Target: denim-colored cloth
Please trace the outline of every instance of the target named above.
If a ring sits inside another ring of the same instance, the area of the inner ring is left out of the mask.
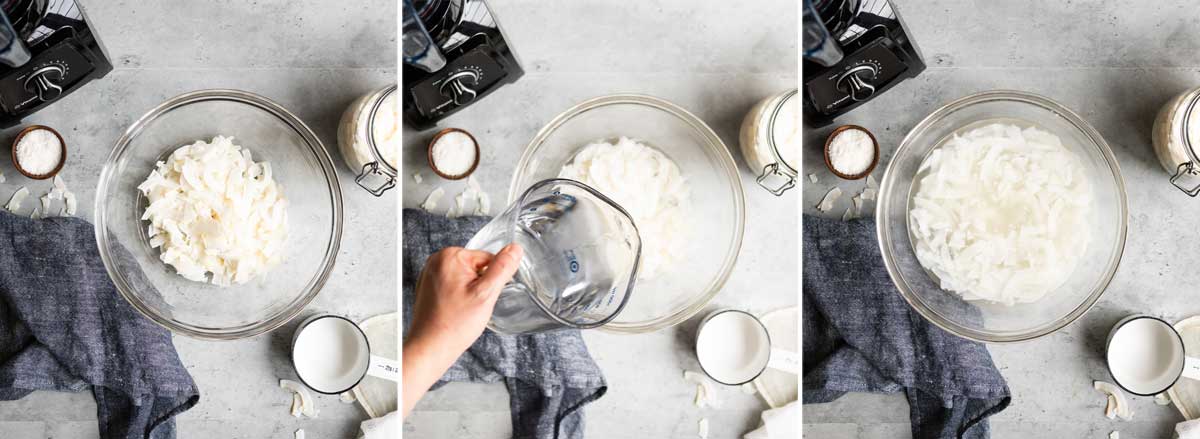
[[[833,401],[848,392],[905,393],[909,404],[913,438],[957,438],[983,439],[989,437],[987,417],[1003,410],[1011,401],[1010,391],[983,344],[955,336],[926,321],[909,306],[896,289],[887,272],[877,243],[874,222],[869,220],[844,221],[805,216],[803,220],[803,401],[807,404]]]
[[[509,392],[514,439],[582,439],[584,430],[583,406],[603,396],[608,387],[598,366],[591,357],[579,331],[571,329],[527,335],[501,335],[488,330],[464,353],[439,381],[436,387],[451,381],[480,382],[495,382],[503,380]],[[403,213],[403,322],[405,329],[411,324],[416,284],[426,260],[436,251],[449,246],[462,246],[491,219],[483,217],[448,218],[414,209],[405,209]]]
[[[90,388],[97,403],[100,438],[109,439],[175,438],[173,417],[198,403],[198,389],[179,359],[168,331],[140,315],[118,294],[99,256],[92,224],[73,218],[31,219],[0,211],[0,401],[17,400],[37,390],[82,391]],[[129,257],[127,252],[116,257]]]

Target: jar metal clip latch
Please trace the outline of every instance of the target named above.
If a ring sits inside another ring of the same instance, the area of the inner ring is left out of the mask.
[[[1181,181],[1184,175],[1189,175],[1200,179],[1200,174],[1193,162],[1189,161],[1190,162],[1181,163],[1178,167],[1176,173],[1172,176],[1170,180],[1172,184],[1191,197],[1195,197],[1200,194],[1200,181],[1190,188],[1183,185]]]
[[[766,165],[763,170],[756,180],[759,185],[776,196],[782,196],[784,192],[794,187],[796,183],[796,178],[781,172],[779,162]],[[776,187],[772,187],[765,182],[772,175],[779,177],[783,181]]]
[[[387,191],[396,186],[396,178],[388,175],[380,170],[379,162],[372,162],[364,165],[361,171],[355,180],[358,185],[372,194],[377,197],[381,196]],[[374,180],[379,182],[376,184],[369,184],[368,180]]]
[[[1200,177],[1200,170],[1197,169],[1196,164],[1200,160],[1197,156],[1196,152],[1192,147],[1189,128],[1185,125],[1182,131],[1182,136],[1183,146],[1187,154],[1191,160],[1180,164],[1175,173],[1170,180],[1173,185],[1191,197],[1195,197],[1200,194],[1200,182],[1189,189],[1181,183],[1184,175],[1188,175],[1192,177]],[[1192,120],[1191,116],[1199,101],[1193,100],[1188,106],[1185,111],[1182,119],[1185,123]]]

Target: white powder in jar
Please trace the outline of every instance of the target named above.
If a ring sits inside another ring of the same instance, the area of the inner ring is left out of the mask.
[[[918,170],[916,194],[912,197],[909,224],[915,253],[920,263],[939,280],[942,288],[956,293],[968,300],[981,300],[1009,305],[1038,301],[1067,282],[1084,255],[1089,242],[1092,193],[1088,177],[1078,157],[1063,145],[1059,137],[1037,128],[994,123],[953,136],[928,154]]]
[[[850,176],[858,175],[866,171],[874,161],[875,151],[874,141],[866,131],[851,128],[843,130],[835,135],[829,146],[829,156],[830,162],[834,169],[842,174]]]
[[[464,175],[470,171],[476,160],[476,145],[472,137],[462,131],[452,130],[438,137],[431,148],[433,166],[439,171],[447,176],[456,177]]]
[[[381,102],[372,122],[373,129],[371,134],[381,158],[394,168],[399,168],[400,140],[399,120],[400,116],[397,103],[397,93],[393,92],[388,94]]]
[[[778,150],[781,159],[790,167],[794,169],[800,169],[799,153],[800,149],[800,128],[797,98],[793,96],[782,103],[774,121],[772,135]]]
[[[33,175],[46,175],[53,171],[63,159],[63,146],[57,135],[47,129],[35,129],[22,136],[16,146],[17,160],[21,169]]]
[[[680,256],[688,230],[687,215],[690,208],[690,188],[675,162],[661,152],[636,140],[621,136],[616,142],[598,141],[585,146],[560,170],[559,177],[580,181],[612,199],[629,213],[638,229],[642,244],[642,257],[639,269],[639,279],[651,279]]]

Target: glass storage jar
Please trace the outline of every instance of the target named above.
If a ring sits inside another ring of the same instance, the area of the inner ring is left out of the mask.
[[[396,185],[399,165],[400,145],[400,128],[397,86],[393,84],[371,92],[355,100],[343,114],[338,131],[338,145],[343,158],[350,170],[356,174],[356,184],[378,197]]]
[[[797,89],[791,89],[766,98],[754,106],[744,119],[740,130],[739,141],[743,156],[750,169],[758,175],[756,183],[776,196],[780,196],[785,192],[796,185],[799,166],[799,122]],[[769,184],[768,179],[775,181]]]
[[[1152,138],[1155,152],[1165,170],[1171,175],[1171,183],[1190,196],[1196,197],[1200,192],[1200,154],[1197,150],[1200,146],[1200,103],[1200,87],[1187,91],[1177,96],[1167,103],[1158,113],[1152,131]]]

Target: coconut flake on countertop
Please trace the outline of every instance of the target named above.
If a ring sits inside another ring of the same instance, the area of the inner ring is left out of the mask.
[[[858,213],[854,205],[852,205],[847,207],[842,217],[842,221],[849,221],[860,217],[859,211]]]
[[[979,300],[1008,305],[1036,302],[1057,289],[1067,281],[1086,252],[1089,240],[1092,191],[1079,158],[1063,145],[1059,137],[1037,128],[1024,128],[1003,124],[992,124],[952,136],[929,154],[921,164],[908,218],[915,253],[919,262],[939,280],[942,288],[956,293],[966,300]]]
[[[23,201],[29,194],[29,190],[24,186],[22,186],[13,193],[5,207],[5,209],[12,213],[16,213],[20,208]]]
[[[423,178],[420,172],[415,172],[412,174],[412,178],[416,184],[421,184],[423,180]]]
[[[445,190],[441,187],[436,187],[426,198],[424,202],[420,206],[423,210],[427,211],[431,211],[437,208],[438,202],[445,192]]]
[[[306,435],[304,430],[302,429],[297,429],[294,433],[294,439],[306,439]]]
[[[700,439],[707,439],[709,435],[709,420],[706,418],[701,418],[698,423],[698,429],[697,434]]]
[[[77,200],[75,194],[71,192],[66,192],[64,195],[64,206],[62,212],[62,216],[74,216],[77,211]]]
[[[1155,404],[1164,406],[1172,404],[1169,395],[1165,392],[1154,395],[1154,400]]]
[[[818,176],[814,173],[810,173],[808,176],[809,181],[814,184],[819,182],[818,181]]]
[[[638,275],[639,279],[650,279],[685,255],[681,254],[689,236],[691,188],[676,163],[660,151],[635,139],[621,137],[614,143],[603,140],[584,145],[559,172],[559,177],[578,181],[593,188],[612,199],[629,213],[637,226],[642,242],[642,258]]]
[[[1094,381],[1093,387],[1107,396],[1107,402],[1105,410],[1105,416],[1110,419],[1119,418],[1127,421],[1132,419],[1133,413],[1125,396],[1123,391],[1114,384],[1102,381]]]
[[[683,377],[685,381],[696,384],[696,395],[694,399],[694,405],[699,408],[712,407],[714,408],[718,406],[715,402],[713,388],[710,382],[706,376],[702,374],[688,370],[684,370]]]
[[[314,401],[312,396],[304,386],[297,382],[284,379],[279,380],[279,386],[284,389],[291,391],[293,394],[293,402],[291,414],[296,417],[303,415],[310,418],[317,418],[317,412]]]
[[[818,211],[823,212],[823,213],[832,210],[837,200],[841,195],[842,192],[840,188],[835,187],[830,190],[827,193],[816,207]]]

